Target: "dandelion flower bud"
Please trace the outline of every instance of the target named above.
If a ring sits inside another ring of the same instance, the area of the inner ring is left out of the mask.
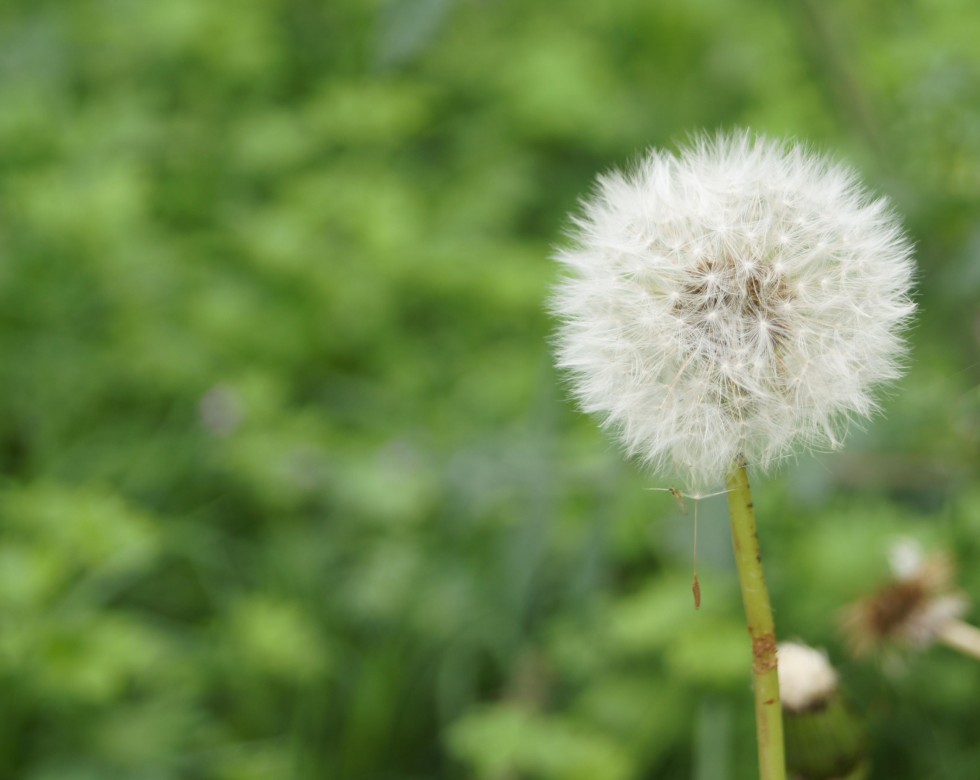
[[[557,253],[566,271],[552,302],[561,322],[558,337],[558,364],[568,371],[580,404],[618,432],[628,452],[694,490],[720,483],[741,455],[751,465],[765,469],[800,445],[811,448],[838,448],[849,421],[875,411],[874,388],[901,375],[902,331],[914,309],[909,297],[913,273],[911,246],[885,201],[868,196],[849,171],[799,147],[739,133],[699,140],[677,155],[652,150],[632,171],[601,176],[593,196],[585,201],[570,245]]]
[[[778,675],[784,716],[786,761],[792,777],[804,780],[828,780],[832,778],[864,777],[867,766],[867,748],[866,731],[839,689],[837,674],[824,652],[797,642],[783,642],[778,645]]]
[[[782,642],[778,648],[779,665],[778,669],[779,681],[783,708],[796,712],[823,707],[830,698],[836,694],[838,682],[836,673],[824,652],[798,642]]]

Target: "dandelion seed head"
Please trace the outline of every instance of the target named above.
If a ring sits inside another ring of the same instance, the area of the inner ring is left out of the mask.
[[[867,194],[850,171],[804,149],[742,132],[697,140],[677,155],[653,150],[630,171],[604,174],[576,220],[571,243],[556,253],[566,272],[555,291],[553,306],[558,318],[557,355],[583,408],[617,431],[628,452],[695,491],[720,483],[739,456],[764,470],[799,448],[831,449],[840,445],[850,421],[875,412],[874,390],[900,375],[904,348],[902,333],[915,309],[909,298],[914,270],[911,245],[886,203]]]

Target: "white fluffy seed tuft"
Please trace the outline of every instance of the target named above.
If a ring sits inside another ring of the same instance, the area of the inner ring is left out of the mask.
[[[566,271],[555,292],[552,305],[561,323],[557,337],[558,364],[567,371],[581,406],[618,432],[628,452],[694,491],[722,482],[738,457],[764,470],[797,448],[839,448],[851,420],[875,412],[874,389],[900,376],[904,345],[901,335],[915,308],[909,297],[913,276],[912,247],[885,201],[869,196],[850,171],[802,148],[742,132],[698,140],[677,155],[652,150],[631,172],[604,174],[574,223],[572,242],[556,254]]]
[[[825,653],[801,643],[791,642],[783,642],[778,645],[778,674],[782,706],[789,711],[800,712],[823,705],[836,693],[838,682],[837,675]]]

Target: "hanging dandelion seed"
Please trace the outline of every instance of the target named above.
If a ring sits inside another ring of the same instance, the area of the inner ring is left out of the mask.
[[[753,646],[762,777],[784,777],[774,629],[760,562],[746,465],[764,471],[799,449],[835,449],[841,445],[850,422],[875,412],[874,390],[899,376],[905,349],[901,334],[915,309],[909,298],[913,273],[912,248],[887,203],[862,190],[852,172],[797,146],[740,133],[700,139],[677,155],[652,151],[630,172],[600,176],[594,196],[584,202],[569,244],[556,255],[566,272],[555,291],[553,307],[560,321],[556,354],[582,407],[616,432],[628,453],[691,494],[727,484],[736,556]]]

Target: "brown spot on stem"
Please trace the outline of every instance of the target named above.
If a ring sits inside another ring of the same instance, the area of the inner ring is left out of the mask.
[[[765,674],[774,670],[777,666],[777,642],[774,634],[769,633],[757,637],[753,637],[753,669],[757,675]]]

